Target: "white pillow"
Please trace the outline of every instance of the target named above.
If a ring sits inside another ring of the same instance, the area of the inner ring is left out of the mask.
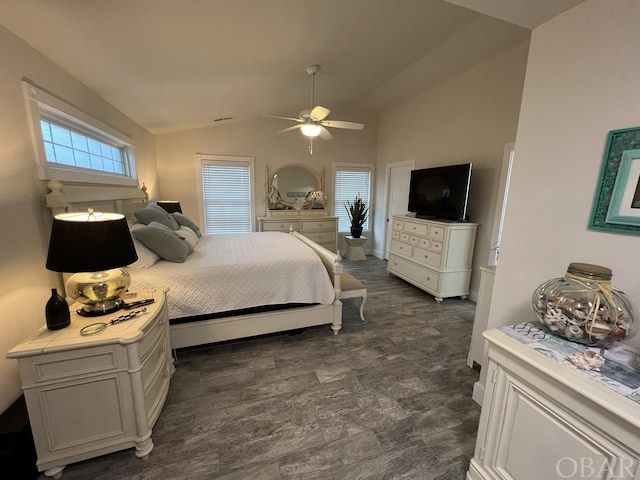
[[[138,240],[132,235],[134,246],[138,257],[137,261],[129,265],[129,267],[136,268],[147,268],[153,266],[160,258],[157,254],[152,251],[145,246]],[[145,226],[142,224],[138,223],[130,226],[130,231],[132,232],[137,229]]]
[[[196,233],[190,228],[185,226],[181,226],[180,229],[173,232],[182,238],[193,248],[198,242],[198,238]]]

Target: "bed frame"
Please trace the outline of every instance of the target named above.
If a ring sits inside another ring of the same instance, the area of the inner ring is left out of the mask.
[[[219,318],[171,325],[171,347],[177,349],[266,334],[328,324],[336,336],[342,327],[341,276],[344,272],[340,255],[330,251],[297,232],[290,233],[315,251],[325,266],[333,284],[336,295],[332,305],[315,305]],[[121,213],[131,220],[136,220],[132,213],[146,206],[148,199],[144,185],[141,189],[129,187],[64,186],[55,181],[49,183],[50,193],[45,197],[47,207],[51,209],[53,216],[60,213],[85,211],[89,208],[104,212]],[[172,301],[169,293],[168,302]]]

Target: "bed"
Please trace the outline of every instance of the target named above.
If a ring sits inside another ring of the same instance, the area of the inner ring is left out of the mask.
[[[159,261],[149,268],[130,268],[132,290],[167,289],[172,348],[176,349],[320,325],[329,325],[335,335],[340,331],[342,324],[342,309],[340,283],[343,270],[340,257],[298,233],[257,232],[237,235],[203,235],[183,263]],[[88,207],[98,211],[122,213],[135,225],[135,213],[147,205],[146,191],[122,187],[97,190],[93,187],[62,187],[50,185],[52,192],[45,197],[52,214],[75,211],[85,211]]]

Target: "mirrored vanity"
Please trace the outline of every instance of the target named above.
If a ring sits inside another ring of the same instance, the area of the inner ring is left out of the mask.
[[[327,201],[324,191],[324,170],[319,174],[305,165],[291,164],[270,173],[267,166],[265,173],[266,182],[265,189],[267,193],[266,204],[266,216],[258,218],[259,231],[280,231],[287,232],[292,229],[301,233],[334,253],[337,247],[337,232],[338,218],[329,215],[326,209]]]

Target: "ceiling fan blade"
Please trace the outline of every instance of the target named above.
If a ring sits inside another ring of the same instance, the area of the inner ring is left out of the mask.
[[[298,122],[302,122],[304,121],[299,118],[287,117],[271,115],[263,115],[266,117],[280,119],[288,120]]]
[[[286,128],[282,130],[278,131],[278,133],[284,133],[295,129],[299,129],[302,125],[293,125],[293,126]]]
[[[364,129],[364,124],[355,122],[344,121],[334,120],[327,120],[322,122],[322,125],[328,127],[347,129],[360,130]]]
[[[324,140],[328,140],[332,138],[333,138],[331,134],[324,126],[320,125],[319,125],[321,129],[319,134],[318,136]]]
[[[328,116],[330,112],[330,110],[324,107],[320,106],[316,106],[311,110],[310,115],[310,119],[317,122],[322,120]]]

